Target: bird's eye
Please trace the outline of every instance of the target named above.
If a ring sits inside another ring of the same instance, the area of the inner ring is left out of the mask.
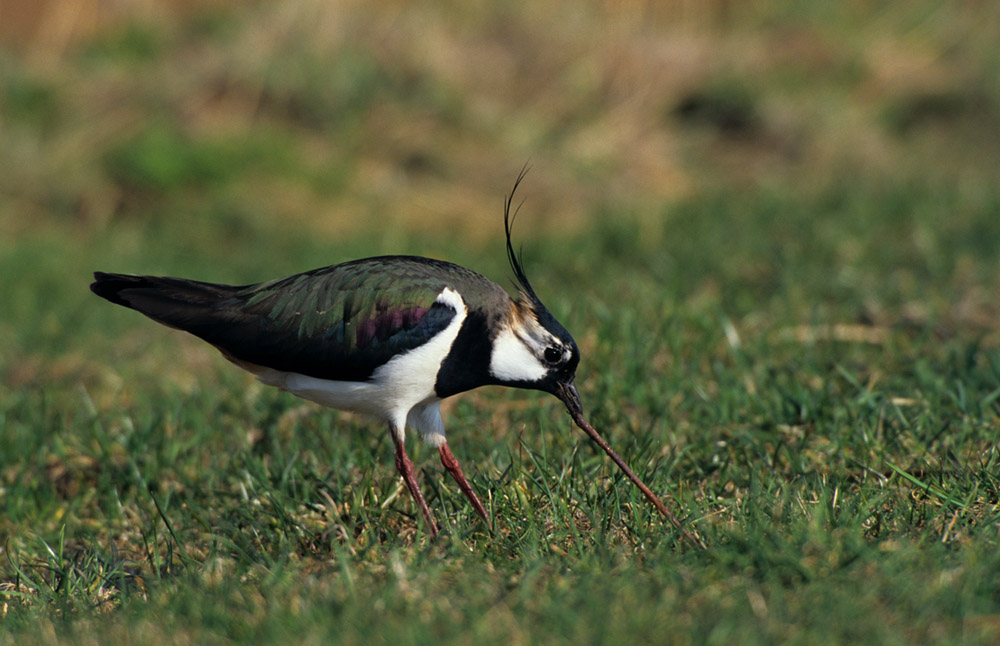
[[[546,362],[550,364],[554,364],[559,362],[562,357],[562,351],[558,348],[554,346],[549,346],[544,350],[543,357]]]

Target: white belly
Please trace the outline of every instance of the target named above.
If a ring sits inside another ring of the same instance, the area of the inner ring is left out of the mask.
[[[410,425],[434,445],[444,441],[444,431],[438,408],[439,399],[433,391],[438,372],[454,341],[467,315],[467,308],[458,293],[446,287],[435,300],[455,308],[456,315],[447,327],[423,345],[397,356],[376,370],[366,382],[326,380],[297,373],[265,368],[253,371],[261,382],[288,391],[295,395],[335,409],[363,414],[385,420],[401,438],[406,425]]]

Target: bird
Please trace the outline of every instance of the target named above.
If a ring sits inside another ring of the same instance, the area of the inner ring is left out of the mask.
[[[395,465],[422,516],[432,540],[440,533],[435,518],[417,483],[415,469],[403,442],[409,428],[438,450],[442,466],[451,475],[476,512],[492,531],[491,518],[449,447],[440,410],[441,400],[482,386],[493,385],[543,391],[561,399],[575,421],[610,456],[666,518],[680,528],[678,521],[583,418],[581,399],[574,380],[581,353],[572,336],[544,305],[529,281],[512,241],[514,195],[525,174],[523,170],[503,203],[507,256],[518,292],[516,297],[488,278],[465,267],[441,260],[409,255],[388,255],[350,261],[275,280],[239,286],[170,277],[96,272],[90,290],[107,301],[136,310],[158,323],[188,332],[216,347],[226,359],[253,374],[259,381],[330,408],[362,414],[385,423],[394,447]]]

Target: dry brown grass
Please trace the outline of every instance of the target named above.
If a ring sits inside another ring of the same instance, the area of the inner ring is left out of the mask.
[[[16,234],[27,220],[50,217],[53,201],[85,223],[101,226],[135,204],[101,169],[100,157],[166,115],[194,140],[244,137],[263,128],[281,131],[306,175],[341,164],[344,175],[336,190],[319,190],[299,177],[251,178],[240,188],[247,204],[266,204],[271,216],[335,237],[360,230],[374,217],[412,231],[434,225],[476,236],[493,236],[499,200],[526,161],[534,168],[525,192],[539,227],[552,232],[578,227],[603,206],[656,215],[665,203],[720,186],[773,186],[818,191],[845,175],[905,175],[914,155],[937,155],[944,182],[976,171],[963,152],[968,145],[987,148],[998,124],[990,68],[975,60],[990,40],[972,8],[950,12],[937,22],[934,8],[869,11],[860,5],[801,13],[729,2],[629,2],[525,4],[500,9],[487,3],[383,4],[308,1],[255,4],[237,11],[225,2],[101,3],[81,0],[65,3],[8,3],[2,8],[29,75],[58,91],[62,118],[57,136],[8,135],[0,161],[16,170],[5,182],[16,206],[0,216],[4,233]],[[135,23],[159,25],[164,53],[139,69],[110,66],[83,77],[79,61],[80,44]],[[395,88],[350,113],[350,129],[331,132],[329,125],[344,117],[343,107],[325,105],[317,83],[345,73],[349,93],[352,70],[338,68],[348,56],[359,56]],[[189,27],[208,4],[229,17],[226,38],[202,38]],[[937,136],[937,124],[959,122],[967,142]],[[302,104],[316,99],[321,111],[304,116]]]

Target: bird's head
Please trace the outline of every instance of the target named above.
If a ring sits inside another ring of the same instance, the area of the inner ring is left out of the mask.
[[[511,242],[511,230],[514,217],[511,211],[514,192],[524,176],[523,170],[505,204],[505,225],[507,254],[520,292],[519,298],[512,302],[510,312],[499,325],[494,327],[489,371],[496,383],[509,386],[541,390],[553,394],[563,402],[573,420],[618,466],[665,518],[675,525],[686,539],[704,549],[704,544],[697,536],[688,532],[650,489],[644,484],[583,416],[582,404],[574,382],[575,374],[580,358],[577,346],[570,334],[552,315],[542,303],[531,286]]]
[[[493,341],[490,362],[490,373],[501,385],[541,390],[557,396],[570,410],[583,411],[580,399],[574,384],[575,372],[580,358],[577,346],[571,335],[550,313],[533,290],[512,244],[511,233],[515,213],[511,209],[514,192],[524,176],[523,171],[505,203],[504,218],[508,258],[519,290],[519,297],[514,302],[510,313],[497,329]]]

